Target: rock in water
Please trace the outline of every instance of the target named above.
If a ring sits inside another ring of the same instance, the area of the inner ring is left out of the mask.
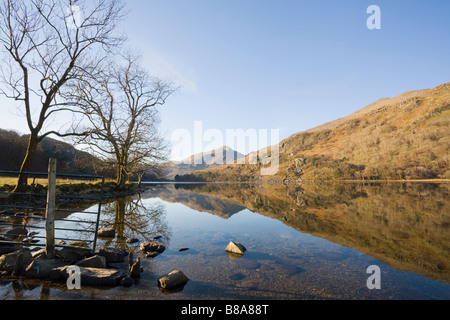
[[[103,256],[106,258],[106,262],[107,264],[112,263],[124,262],[125,257],[129,254],[127,251],[117,248],[108,247],[104,247],[102,248],[101,248],[98,254],[98,255]]]
[[[15,273],[16,275],[20,275],[31,262],[32,258],[31,253],[27,250],[21,250],[0,256],[0,271],[4,271],[9,275]]]
[[[140,278],[141,276],[141,269],[140,258],[137,258],[136,262],[130,267],[130,277],[133,278]]]
[[[102,229],[97,232],[98,237],[105,238],[115,238],[116,234],[116,230],[113,228],[104,228],[106,229]]]
[[[158,283],[161,288],[166,289],[170,289],[176,287],[181,286],[187,283],[189,280],[184,274],[183,272],[179,270],[175,270],[166,275],[162,276],[164,277],[159,278]]]
[[[119,284],[122,279],[126,276],[121,271],[101,268],[88,268],[80,267],[81,275],[81,281],[82,285],[91,286],[115,286]],[[68,266],[64,266],[64,267],[52,269],[48,277],[52,280],[67,280],[68,276],[67,270]]]
[[[242,244],[231,241],[226,248],[225,251],[240,255],[243,255],[247,250]]]
[[[98,255],[94,255],[94,256],[86,258],[76,263],[76,265],[81,267],[100,268],[106,268],[106,258],[103,256]]]
[[[158,255],[164,252],[166,248],[165,247],[165,246],[157,244],[158,243],[153,242],[149,241],[151,242],[145,242],[140,245],[140,250],[144,253],[153,257]]]
[[[121,284],[122,286],[127,287],[127,288],[132,286],[134,282],[132,278],[128,276],[124,277],[121,281]]]

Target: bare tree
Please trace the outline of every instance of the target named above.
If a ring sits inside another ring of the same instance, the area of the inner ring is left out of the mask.
[[[88,74],[92,76],[98,72],[99,66],[108,52],[123,42],[123,37],[116,34],[117,25],[123,16],[123,4],[118,0],[0,0],[0,45],[4,55],[0,71],[1,81],[0,94],[20,102],[30,132],[30,136],[26,155],[21,166],[21,172],[30,171],[38,144],[47,136],[54,135],[61,137],[77,134],[77,128],[79,111],[73,101],[67,100],[66,92],[72,83],[84,78]],[[21,174],[15,191],[23,191],[27,185],[27,177]],[[59,129],[51,128],[63,115],[66,119],[70,119],[70,123]]]
[[[102,77],[93,78],[88,81],[79,82],[74,96],[78,99],[78,103],[89,120],[89,124],[85,131],[89,133],[79,142],[90,147],[97,156],[102,156],[105,162],[115,166],[117,171],[117,185],[123,187],[131,176],[140,172],[144,166],[151,166],[167,158],[167,147],[159,132],[159,113],[158,106],[164,105],[168,97],[177,90],[169,83],[152,77],[142,68],[138,57],[129,54],[121,57],[122,60],[116,63],[110,63],[110,68],[105,71]]]

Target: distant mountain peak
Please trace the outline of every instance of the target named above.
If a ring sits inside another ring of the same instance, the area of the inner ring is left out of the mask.
[[[206,165],[219,165],[227,163],[231,161],[236,161],[244,157],[244,155],[234,150],[228,146],[224,146],[212,150],[200,153],[195,154],[183,160],[175,162],[178,164],[186,164],[197,165],[201,164]]]
[[[235,163],[236,161],[245,157],[246,156],[242,154],[225,145],[216,149],[192,155],[184,160],[179,161],[175,161],[169,162],[165,164],[166,168],[167,178],[174,178],[178,174],[188,174],[200,170],[208,169],[220,166],[226,164]]]

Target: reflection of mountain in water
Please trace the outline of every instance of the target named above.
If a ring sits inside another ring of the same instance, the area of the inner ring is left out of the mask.
[[[246,209],[246,208],[230,201],[216,196],[205,195],[190,191],[187,189],[176,187],[169,185],[165,188],[161,188],[154,191],[151,193],[163,200],[172,203],[180,203],[185,205],[188,207],[198,211],[210,213],[225,219],[229,218],[234,214]]]
[[[167,201],[183,203],[196,210],[205,211],[225,217],[246,208],[262,215],[277,219],[301,232],[308,233],[357,250],[375,258],[399,270],[410,271],[441,281],[450,282],[450,196],[450,184],[401,183],[393,184],[381,183],[372,185],[336,183],[337,184],[274,185],[254,185],[224,184],[190,185],[181,191],[171,187],[157,191],[159,196]]]

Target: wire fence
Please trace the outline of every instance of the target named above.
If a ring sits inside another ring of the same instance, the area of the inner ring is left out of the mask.
[[[97,235],[102,205],[105,179],[101,176],[70,174],[55,174],[52,180],[50,166],[49,173],[8,171],[0,171],[0,177],[13,177],[18,179],[19,175],[24,175],[28,178],[28,182],[33,181],[28,186],[26,190],[21,192],[13,191],[11,187],[3,187],[0,191],[0,246],[19,246],[66,247],[75,242],[84,242],[95,251],[97,242]],[[91,181],[91,185],[96,185],[96,190],[83,190],[86,192],[70,192],[83,182],[80,181]],[[65,182],[57,187],[56,179]],[[79,208],[82,204],[89,207],[84,210]],[[47,186],[37,183],[47,181]],[[71,188],[71,180],[75,182]],[[65,184],[67,190],[63,189]]]

